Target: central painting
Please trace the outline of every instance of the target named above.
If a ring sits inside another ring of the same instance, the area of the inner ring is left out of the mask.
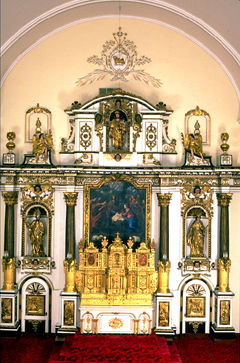
[[[85,241],[94,243],[97,248],[101,248],[101,242],[105,236],[110,244],[116,236],[118,232],[121,239],[126,243],[130,236],[135,244],[134,248],[139,247],[141,241],[148,244],[150,235],[149,216],[150,207],[149,184],[141,186],[136,183],[131,183],[127,181],[110,181],[101,183],[99,187],[87,186],[85,190],[85,220],[84,224],[85,230]]]

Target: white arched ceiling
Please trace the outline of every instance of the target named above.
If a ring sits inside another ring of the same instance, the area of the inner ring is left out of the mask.
[[[37,4],[31,0],[12,0],[2,4],[3,30],[2,38],[4,42],[1,49],[2,62],[1,77],[3,83],[9,73],[22,57],[41,41],[61,30],[77,23],[100,18],[109,18],[124,17],[141,19],[158,23],[182,33],[200,46],[216,60],[227,74],[233,86],[240,102],[240,59],[238,39],[238,21],[240,14],[240,0],[218,0],[195,2],[191,0],[169,0],[165,1],[157,0],[130,0],[126,1],[96,0],[75,0],[71,1],[55,0],[43,0]]]

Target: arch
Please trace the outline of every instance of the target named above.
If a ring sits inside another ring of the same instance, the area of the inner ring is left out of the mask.
[[[181,33],[196,43],[208,53],[215,58],[229,78],[236,92],[238,99],[240,100],[239,78],[238,71],[234,67],[234,63],[240,64],[240,55],[223,36],[207,23],[195,15],[183,9],[164,1],[147,0],[137,1],[130,0],[123,3],[121,17],[145,20],[154,22],[161,24]],[[21,50],[17,52],[12,51],[12,58],[7,60],[7,65],[3,67],[2,84],[9,73],[22,57],[27,53],[35,46],[48,37],[66,28],[78,23],[97,19],[110,18],[120,18],[120,12],[119,5],[116,1],[98,0],[74,0],[60,5],[43,13],[26,24],[3,44],[2,49],[2,57],[4,58],[9,49],[16,47],[18,41],[25,37]],[[99,16],[99,8],[104,7],[105,15]],[[161,16],[166,20],[165,11],[169,18],[167,23],[161,20]],[[212,51],[212,40],[218,49]],[[68,18],[76,20],[70,21],[67,25],[65,22]],[[47,31],[43,24],[47,21]],[[31,41],[31,34],[36,38]],[[231,59],[224,59],[229,55]],[[208,38],[204,40],[204,34]],[[223,49],[226,54],[222,55]],[[149,16],[144,15],[150,12]]]
[[[21,286],[21,323],[21,329],[24,333],[26,329],[26,323],[30,321],[35,331],[36,331],[40,322],[44,323],[44,329],[45,333],[49,333],[49,329],[51,298],[51,290],[48,283],[44,279],[40,277],[32,277],[25,279]]]

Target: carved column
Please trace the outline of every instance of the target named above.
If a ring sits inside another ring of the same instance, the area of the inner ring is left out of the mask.
[[[224,257],[227,258],[229,257],[229,205],[232,198],[232,194],[223,193],[221,194],[217,194],[218,204],[221,207],[220,214],[220,258]]]
[[[160,208],[160,243],[159,250],[158,273],[158,289],[156,295],[156,326],[155,330],[156,334],[162,335],[167,334],[168,336],[172,336],[175,334],[173,328],[171,327],[172,301],[173,295],[169,289],[169,277],[170,269],[171,265],[169,259],[169,205],[172,195],[173,194],[167,193],[164,194],[160,193],[157,195]]]
[[[65,257],[66,257],[70,255],[74,260],[75,256],[75,209],[78,193],[74,192],[67,192],[63,194],[66,202],[67,209],[66,212],[66,237],[65,244],[66,242]]]
[[[235,331],[232,325],[232,302],[234,294],[230,291],[229,284],[229,278],[231,262],[229,258],[229,205],[232,198],[232,194],[224,193],[217,194],[218,204],[220,208],[220,244],[219,248],[218,271],[218,280],[217,287],[214,291],[213,300],[214,298],[213,309],[213,323],[212,327],[213,337],[218,339],[224,337],[225,339],[227,335],[232,338],[234,337]]]
[[[159,260],[164,261],[168,261],[169,259],[169,205],[171,198],[172,194],[168,193],[169,194],[164,194],[158,193],[157,195],[160,208],[160,243],[159,256]]]
[[[2,192],[3,197],[6,205],[5,212],[5,223],[4,244],[4,251],[7,252],[9,258],[15,257],[14,256],[14,226],[15,222],[14,215],[14,204],[16,204],[18,200],[18,192],[14,191],[12,192]]]
[[[218,279],[219,291],[223,292],[230,291],[229,286],[229,275],[231,262],[229,258],[229,205],[232,198],[232,194],[223,193],[221,194],[217,194],[218,204],[221,208],[220,213],[220,247],[218,265]]]

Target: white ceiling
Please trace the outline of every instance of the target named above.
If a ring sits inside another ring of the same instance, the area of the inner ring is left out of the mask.
[[[240,0],[164,0],[127,0],[73,0],[69,1],[63,0],[43,0],[39,1],[25,0],[1,0],[1,77],[3,82],[11,70],[23,56],[42,40],[60,30],[78,22],[109,17],[127,17],[148,20],[174,29],[182,33],[197,43],[217,60],[228,75],[240,100],[240,33],[239,29],[240,9]]]

